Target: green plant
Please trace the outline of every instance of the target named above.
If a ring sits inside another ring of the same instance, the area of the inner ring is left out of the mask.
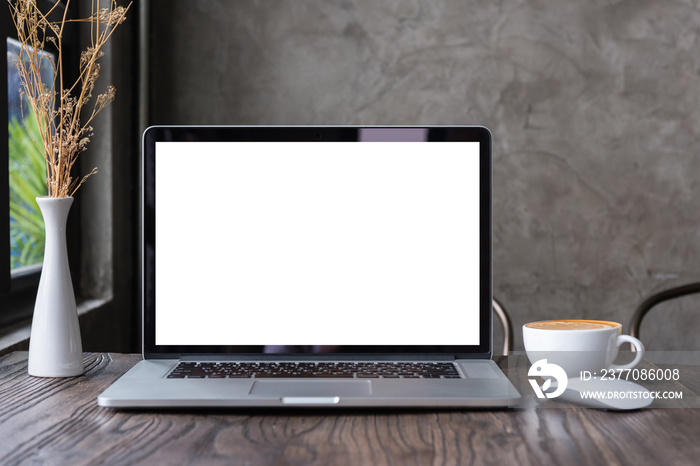
[[[14,118],[8,124],[9,145],[10,225],[11,269],[37,264],[43,260],[45,237],[43,218],[35,199],[38,196],[46,195],[46,170],[44,157],[33,141],[39,137],[39,130],[33,115],[28,115],[23,123]]]

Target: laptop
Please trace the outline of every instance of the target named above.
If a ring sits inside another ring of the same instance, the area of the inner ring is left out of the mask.
[[[217,126],[159,126],[148,128],[143,135],[143,359],[98,397],[99,406],[123,408],[176,407],[507,407],[521,396],[491,359],[492,343],[491,134],[485,127]]]

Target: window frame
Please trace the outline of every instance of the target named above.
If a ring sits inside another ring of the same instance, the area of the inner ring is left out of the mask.
[[[108,85],[115,85],[118,97],[93,122],[95,136],[79,159],[83,169],[76,168],[76,175],[97,167],[100,171],[79,189],[68,217],[67,234],[70,268],[77,301],[83,350],[97,352],[138,352],[141,347],[141,310],[140,225],[140,144],[142,131],[149,123],[149,71],[148,26],[150,5],[134,2],[127,15],[127,19],[104,47],[105,56],[101,60],[101,74],[95,93],[103,93]],[[29,345],[30,325],[37,287],[0,296],[0,355],[19,350],[27,350]],[[90,29],[83,23],[74,23],[77,37],[74,68],[77,77],[79,53],[90,44]],[[90,0],[72,0],[70,17],[83,17],[90,14],[95,3]],[[11,25],[10,31],[14,31],[7,5],[2,9]],[[56,0],[37,0],[41,6],[54,4]],[[107,0],[100,0],[100,6],[109,7]],[[125,7],[130,0],[118,0]]]
[[[0,172],[8,175],[0,177],[0,216],[3,220],[3,226],[0,230],[0,243],[7,247],[0,247],[0,295],[5,295],[11,291],[10,255],[9,202],[9,136],[7,130],[0,132]],[[11,18],[9,8],[0,8],[0,29],[4,37],[13,37],[10,33],[14,28]],[[0,109],[0,127],[7,129],[8,125],[8,99],[3,90],[0,101],[5,104],[0,106],[6,109],[3,113]],[[7,68],[5,68],[4,73],[0,72],[0,89],[7,89],[8,85],[7,76]],[[3,310],[7,307],[3,305]]]

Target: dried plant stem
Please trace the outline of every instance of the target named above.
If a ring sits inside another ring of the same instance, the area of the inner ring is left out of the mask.
[[[74,179],[71,174],[79,154],[85,151],[92,135],[91,121],[115,98],[116,88],[108,86],[107,91],[97,96],[86,119],[80,119],[83,108],[91,99],[95,84],[100,74],[99,58],[104,55],[103,48],[114,32],[117,26],[124,21],[131,2],[127,7],[118,6],[115,0],[110,0],[110,8],[100,9],[98,0],[92,0],[92,13],[88,18],[72,19],[67,18],[70,0],[65,0],[63,14],[59,22],[49,20],[62,2],[57,2],[45,13],[40,12],[35,0],[8,0],[21,47],[16,61],[21,83],[20,94],[26,97],[39,129],[40,141],[32,141],[43,152],[46,162],[48,196],[53,197],[71,197],[87,178],[97,172],[96,168],[82,178]],[[80,56],[79,76],[69,87],[64,83],[63,48],[62,41],[66,25],[72,22],[90,23],[91,44]],[[48,60],[54,75],[49,83],[44,82],[41,73],[41,66]],[[48,41],[57,51],[57,60],[44,53]]]

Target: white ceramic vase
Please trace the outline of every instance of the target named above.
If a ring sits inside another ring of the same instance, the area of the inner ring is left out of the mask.
[[[29,375],[43,377],[65,377],[81,375],[84,371],[81,339],[75,297],[69,267],[66,240],[66,226],[68,214],[73,201],[72,197],[61,198],[37,197],[37,201],[44,218],[46,238],[43,264],[33,316],[29,348],[28,371]]]

